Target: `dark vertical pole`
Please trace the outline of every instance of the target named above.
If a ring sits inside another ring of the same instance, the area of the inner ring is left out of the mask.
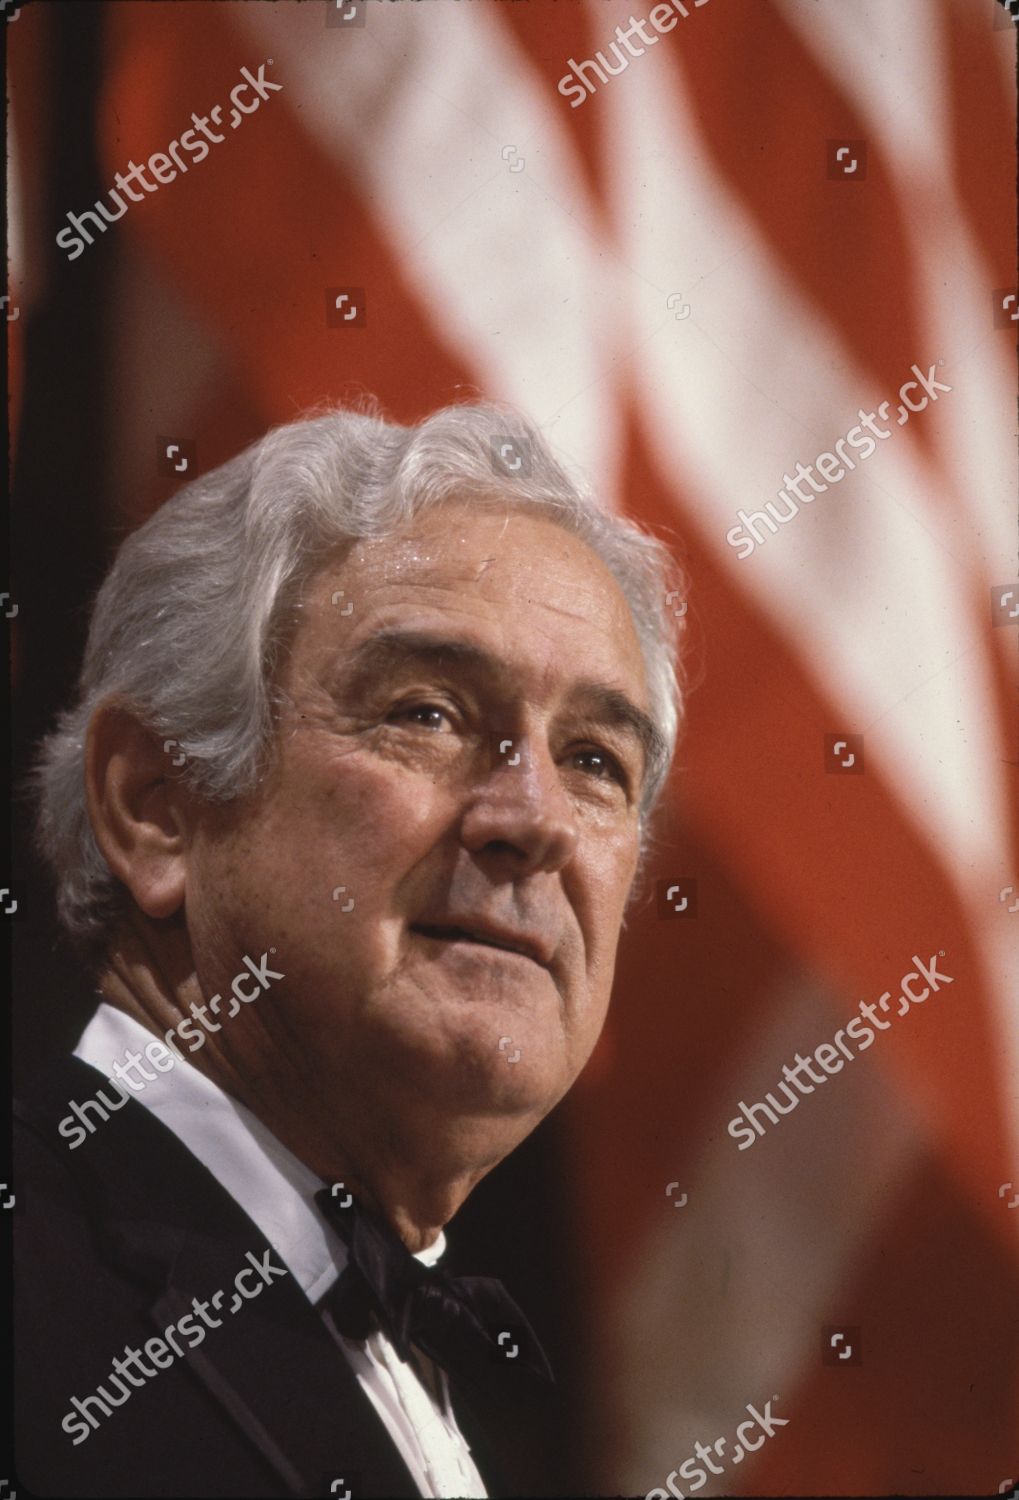
[[[115,236],[101,237],[72,263],[54,241],[68,211],[91,206],[105,191],[97,156],[96,121],[101,82],[104,5],[97,0],[61,0],[47,7],[49,158],[43,162],[41,193],[45,271],[42,300],[26,317],[24,383],[10,506],[14,592],[19,605],[20,668],[13,706],[13,770],[15,785],[13,868],[21,904],[14,930],[14,1030],[16,1082],[52,1047],[68,1043],[84,1015],[63,1003],[82,988],[78,967],[57,937],[50,883],[31,850],[29,809],[18,789],[38,739],[71,694],[81,660],[89,599],[100,580],[107,549],[108,520],[104,503],[109,436],[107,367],[111,320],[114,315]],[[32,130],[32,120],[20,120],[21,132]],[[7,35],[8,46],[17,46],[17,35]]]

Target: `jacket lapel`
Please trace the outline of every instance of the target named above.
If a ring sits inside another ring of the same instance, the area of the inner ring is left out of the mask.
[[[209,1320],[222,1319],[183,1360],[293,1495],[328,1494],[334,1479],[356,1496],[418,1497],[418,1490],[393,1441],[322,1320],[291,1275],[270,1280],[246,1303],[234,1291],[234,1277],[248,1264],[249,1251],[259,1263],[271,1246],[243,1211],[170,1130],[142,1106],[131,1099],[70,1156],[71,1170],[79,1177],[102,1255],[141,1291],[154,1332],[160,1333],[188,1312],[201,1328],[192,1299],[207,1303]],[[72,1056],[51,1068],[33,1089],[33,1101],[18,1110],[68,1160],[67,1145],[58,1137],[57,1124],[71,1101],[93,1095],[105,1082],[98,1071]],[[271,1251],[271,1264],[284,1265]]]
[[[508,1384],[501,1396],[467,1386],[450,1378],[450,1393],[457,1421],[468,1443],[491,1500],[505,1500],[509,1497],[546,1494],[547,1478],[538,1474],[522,1459],[520,1446],[514,1435],[533,1424],[537,1416],[533,1394],[521,1393]]]

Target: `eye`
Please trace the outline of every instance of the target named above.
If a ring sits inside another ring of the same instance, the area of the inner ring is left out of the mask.
[[[437,732],[443,727],[435,721],[436,716],[445,720],[451,726],[450,712],[444,707],[431,701],[417,701],[400,705],[389,712],[389,720],[406,719],[418,716],[417,721],[420,726]],[[423,716],[432,716],[432,722],[426,723]]]
[[[614,779],[624,788],[628,787],[629,781],[626,773],[619,761],[607,751],[594,747],[574,752],[573,757],[574,764],[587,760],[591,774],[598,780]]]

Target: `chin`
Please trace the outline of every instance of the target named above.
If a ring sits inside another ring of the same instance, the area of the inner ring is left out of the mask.
[[[532,1060],[528,1062],[528,1043],[508,1044],[500,1050],[488,1037],[480,1047],[475,1039],[458,1054],[455,1061],[457,1103],[468,1112],[495,1114],[504,1112],[512,1114],[528,1113],[540,1118],[563,1092],[558,1075],[551,1077],[547,1066],[548,1048],[531,1044]]]

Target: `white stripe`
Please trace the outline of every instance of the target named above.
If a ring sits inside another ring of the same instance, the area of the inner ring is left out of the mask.
[[[839,1292],[852,1284],[852,1272],[913,1174],[924,1143],[900,1090],[891,1086],[877,1040],[742,1152],[725,1128],[740,1100],[761,1101],[798,1050],[804,1056],[848,1019],[844,1004],[819,1005],[818,986],[810,982],[784,995],[764,1033],[750,1032],[717,1091],[718,1113],[697,1141],[682,1140],[670,1176],[680,1179],[689,1202],[679,1209],[661,1193],[661,1219],[614,1310],[603,1365],[607,1382],[606,1408],[619,1422],[620,1437],[608,1473],[624,1494],[646,1494],[689,1456],[698,1440],[710,1449],[718,1438],[728,1440],[715,1462],[728,1464],[713,1493],[741,1493],[761,1457],[777,1463],[786,1438],[797,1450],[802,1440],[798,1397],[821,1368],[821,1326],[830,1322],[860,1323],[856,1304]],[[789,1420],[757,1454],[732,1467],[735,1432],[749,1401],[760,1411],[777,1394],[772,1414]],[[696,1163],[696,1175],[685,1175],[682,1162]]]
[[[988,585],[1010,575],[1007,560],[1014,555],[1015,465],[1015,356],[1012,336],[994,327],[992,300],[996,277],[969,225],[964,205],[955,193],[944,9],[925,0],[905,0],[892,8],[876,0],[850,0],[846,5],[814,7],[806,14],[798,0],[777,0],[788,20],[866,116],[870,149],[893,181],[911,259],[917,273],[918,306],[929,336],[930,358],[943,357],[958,376],[955,393],[936,429],[940,461],[952,487],[946,511],[937,520],[955,555],[972,554],[985,571]],[[1001,157],[1012,159],[1012,138],[997,143]],[[1002,240],[1011,243],[1011,225],[1002,224]],[[988,16],[988,42],[994,36]]]
[[[686,520],[699,528],[733,574],[766,607],[825,693],[838,701],[836,729],[864,732],[870,770],[882,772],[953,876],[988,887],[1006,852],[1001,787],[990,767],[999,751],[990,720],[991,686],[984,642],[988,622],[973,619],[962,593],[968,574],[930,508],[940,480],[899,427],[864,464],[804,510],[743,562],[724,540],[740,506],[754,511],[776,495],[784,473],[813,460],[856,423],[858,410],[895,396],[848,363],[835,331],[822,325],[724,187],[699,138],[699,125],[654,53],[619,78],[600,100],[613,109],[607,128],[617,145],[614,185],[618,218],[625,227],[624,258],[641,273],[630,281],[633,344],[643,346],[638,369],[650,440],[665,474],[678,473],[698,499]],[[682,291],[693,312],[685,321],[668,320],[662,293],[648,293],[648,285]],[[911,420],[937,426],[957,389]],[[926,368],[938,351],[917,348],[915,360]],[[947,365],[939,376],[957,385]]]
[[[778,0],[788,19],[855,100],[898,194],[910,253],[917,270],[923,317],[956,385],[937,425],[939,460],[952,488],[941,495],[937,531],[960,560],[970,558],[975,579],[980,579],[978,634],[987,634],[990,586],[1015,578],[1016,461],[1015,438],[1016,380],[1013,336],[993,327],[992,293],[998,280],[970,226],[951,169],[953,143],[948,91],[947,20],[944,8],[913,0],[891,7],[869,0],[813,8],[808,17],[794,0]],[[979,939],[986,938],[982,953],[995,1012],[1002,1095],[1014,1144],[1019,1149],[1019,1014],[1014,1003],[1019,915],[1014,928],[1004,929],[996,895],[1008,878],[993,878],[982,862],[967,863],[966,846],[960,841],[953,870]],[[967,785],[983,787],[988,806],[997,807],[1002,839],[1000,871],[1010,866],[1006,834],[1013,821],[1012,786],[1016,772],[999,748],[989,755],[984,736],[954,773],[959,780],[944,792],[955,805]],[[951,723],[957,711],[958,672],[950,670],[920,693],[921,706]],[[984,660],[979,644],[957,664],[964,676]],[[1011,69],[1008,92],[1015,101],[1015,39],[1010,37]],[[1001,156],[1013,160],[1012,137],[996,143]],[[989,59],[996,34],[989,14],[986,19]],[[991,650],[1001,647],[1009,632],[993,632]],[[932,804],[930,823],[940,820],[941,810]],[[1011,225],[1002,225],[1004,241],[1011,243]]]
[[[322,7],[244,6],[236,20],[275,61],[273,75],[285,88],[296,119],[324,151],[358,177],[366,207],[378,220],[419,299],[422,318],[476,376],[486,394],[512,401],[544,424],[580,391],[556,423],[555,444],[606,484],[618,459],[618,413],[610,383],[603,379],[613,357],[613,284],[563,121],[567,103],[537,86],[530,64],[490,7],[471,5],[378,5],[368,5],[363,29],[324,29]],[[342,281],[343,247],[338,245],[332,275]],[[502,159],[510,146],[518,155]]]

